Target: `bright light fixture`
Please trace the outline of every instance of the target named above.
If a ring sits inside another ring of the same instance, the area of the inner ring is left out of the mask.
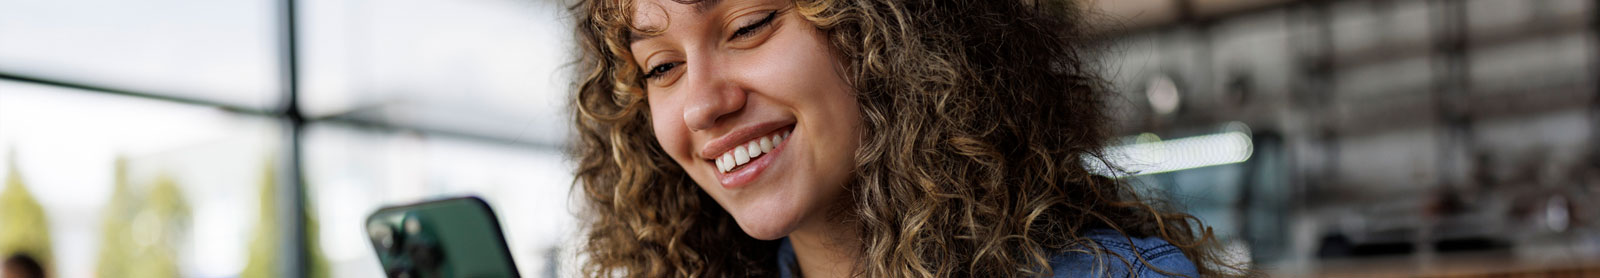
[[[1133,144],[1110,147],[1107,151],[1107,161],[1134,176],[1154,174],[1244,162],[1253,154],[1253,145],[1248,133],[1240,131],[1227,132],[1167,140],[1163,140],[1150,133],[1140,134]],[[1088,162],[1096,173],[1109,176],[1121,176],[1114,173],[1098,160]]]

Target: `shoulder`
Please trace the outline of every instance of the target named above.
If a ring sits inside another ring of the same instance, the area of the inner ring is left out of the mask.
[[[1097,230],[1085,235],[1093,246],[1085,246],[1063,251],[1051,258],[1051,267],[1054,273],[1053,277],[1064,278],[1093,277],[1199,277],[1198,271],[1193,262],[1183,254],[1178,247],[1156,237],[1134,238],[1127,237],[1113,231]],[[1141,258],[1149,264],[1141,262]]]

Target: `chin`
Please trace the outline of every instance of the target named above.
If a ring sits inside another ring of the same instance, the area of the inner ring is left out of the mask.
[[[746,224],[748,221],[739,221],[740,227],[750,236],[756,239],[763,240],[776,240],[786,236],[794,229],[790,228],[779,228],[778,225],[763,225],[766,223],[760,223]]]
[[[756,202],[742,207],[739,211],[730,212],[742,230],[751,237],[762,240],[775,240],[787,236],[797,228],[802,219],[801,210],[793,206],[782,205],[783,202]]]

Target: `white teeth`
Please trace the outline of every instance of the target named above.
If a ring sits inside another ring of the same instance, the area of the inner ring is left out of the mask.
[[[748,153],[745,148],[741,147],[736,147],[733,152],[736,165],[742,165],[750,161],[750,157]]]
[[[753,140],[745,144],[737,146],[714,161],[720,172],[726,173],[759,157],[776,149],[790,133],[786,131],[781,133]]]
[[[722,172],[725,172],[732,169],[734,165],[733,164],[731,159],[731,155],[722,157],[717,160],[719,167]]]
[[[720,158],[713,161],[719,172],[726,172],[726,166],[723,162]]]
[[[760,149],[758,141],[752,141],[744,146],[752,159],[756,158],[763,154],[763,151]]]

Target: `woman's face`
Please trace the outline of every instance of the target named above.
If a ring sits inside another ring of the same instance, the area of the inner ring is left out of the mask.
[[[844,200],[844,187],[854,166],[854,153],[859,143],[861,120],[852,87],[844,80],[841,59],[830,49],[825,34],[795,11],[788,0],[733,1],[707,0],[687,5],[667,0],[639,0],[634,4],[635,28],[662,32],[653,36],[636,32],[629,47],[645,75],[646,92],[656,136],[663,149],[683,168],[694,181],[734,217],[745,232],[755,238],[768,240],[783,237],[807,222],[824,221],[827,210]]]

